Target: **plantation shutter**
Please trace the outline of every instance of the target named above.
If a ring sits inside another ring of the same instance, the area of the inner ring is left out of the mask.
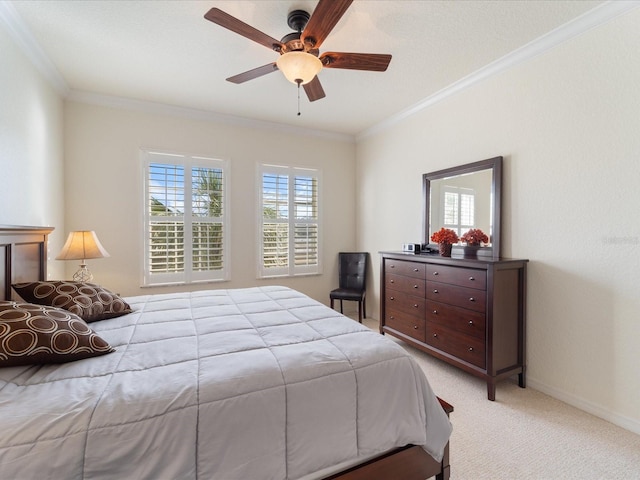
[[[310,176],[294,176],[294,193],[295,197],[294,202],[295,213],[294,236],[294,251],[295,267],[300,270],[304,269],[308,269],[315,272],[318,265],[318,201],[317,178]]]
[[[474,227],[475,221],[475,193],[472,189],[449,186],[443,187],[443,196],[444,214],[443,223],[444,227],[454,230],[460,236],[470,229]]]
[[[320,272],[319,217],[318,172],[314,170],[300,169],[289,167],[267,166],[262,165],[260,172],[260,180],[261,186],[259,211],[262,212],[260,242],[261,247],[259,273],[261,277],[289,275],[311,274]]]
[[[144,239],[145,265],[143,279],[145,285],[221,280],[226,278],[225,260],[226,256],[226,222],[225,161],[206,158],[144,151],[145,181],[145,234]]]
[[[289,261],[289,198],[288,175],[265,172],[262,177],[262,210],[263,214],[262,235],[263,268],[275,274],[283,274],[288,271]]]

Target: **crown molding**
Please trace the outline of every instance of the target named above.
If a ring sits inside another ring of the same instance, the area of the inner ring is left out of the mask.
[[[83,91],[71,90],[66,97],[67,101],[75,102],[161,115],[176,116],[197,120],[216,122],[243,127],[275,131],[287,134],[293,134],[324,138],[351,143],[355,143],[355,137],[351,135],[306,128],[236,116],[222,114],[211,111],[177,106],[128,98],[112,96]]]
[[[489,78],[515,66],[532,59],[550,50],[571,39],[608,22],[640,6],[640,0],[610,0],[590,10],[561,26],[536,39],[446,87],[412,106],[407,108],[358,134],[355,141],[359,141],[366,137],[379,133],[400,123],[409,117]]]
[[[4,23],[7,31],[19,47],[36,68],[40,71],[59,94],[64,97],[69,94],[69,87],[64,79],[53,63],[41,48],[20,16],[15,9],[11,2],[4,0],[0,2],[0,23]]]

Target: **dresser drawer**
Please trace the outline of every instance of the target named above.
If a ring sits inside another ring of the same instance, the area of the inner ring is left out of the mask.
[[[385,262],[385,274],[395,274],[408,276],[416,278],[425,279],[426,265],[422,263],[398,260],[388,259]]]
[[[424,343],[425,341],[425,323],[424,316],[420,317],[420,316],[411,315],[397,309],[387,306],[385,314],[385,325]]]
[[[426,295],[427,299],[460,307],[484,313],[486,308],[486,292],[474,289],[436,282],[427,282]]]
[[[431,280],[439,282],[452,284],[475,289],[486,290],[486,272],[483,270],[428,264],[426,267],[427,280]]]
[[[424,298],[425,294],[426,280],[402,275],[393,274],[385,275],[386,288],[390,290],[398,290],[406,293]]]
[[[486,336],[485,329],[486,321],[485,314],[467,309],[429,300],[426,304],[426,318],[428,322],[441,325],[455,330],[462,333],[474,336],[484,342]]]
[[[392,309],[406,313],[424,319],[425,317],[426,299],[410,295],[402,292],[391,290],[386,290],[385,309]]]
[[[469,335],[462,334],[454,330],[427,322],[426,327],[426,343],[442,351],[459,358],[481,368],[485,368],[486,364],[485,353],[485,343],[481,340]]]

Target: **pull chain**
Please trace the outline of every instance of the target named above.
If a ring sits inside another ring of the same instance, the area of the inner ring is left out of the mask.
[[[301,80],[296,80],[297,86],[298,87],[297,90],[298,90],[297,95],[298,111],[297,116],[299,116],[301,115],[300,108],[300,86],[302,82]]]

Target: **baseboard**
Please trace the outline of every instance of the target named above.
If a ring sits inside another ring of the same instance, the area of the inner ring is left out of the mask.
[[[543,383],[527,375],[527,387],[537,390],[586,412],[603,419],[611,423],[634,433],[640,435],[640,421],[621,415],[615,413],[600,405],[588,401],[584,399]]]

